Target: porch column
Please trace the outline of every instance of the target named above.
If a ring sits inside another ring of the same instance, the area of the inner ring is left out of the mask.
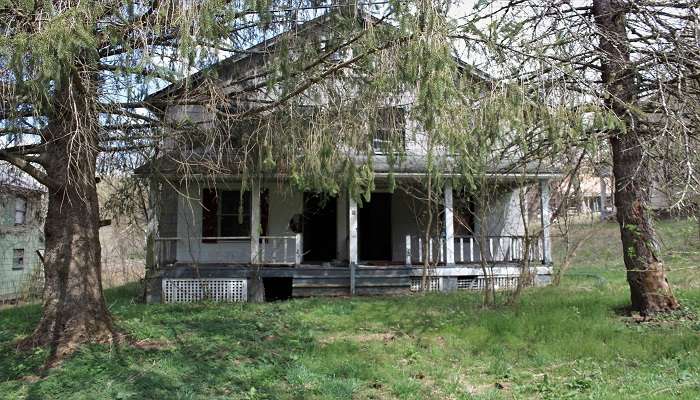
[[[348,193],[348,258],[350,264],[357,264],[358,260],[358,215],[357,204],[354,198]]]
[[[347,250],[348,242],[348,214],[347,216],[348,206],[345,204],[347,197],[346,193],[340,192],[336,198],[337,206],[336,231],[337,231],[336,254],[337,260],[341,261],[349,259]]]
[[[444,225],[445,231],[445,250],[446,254],[445,259],[446,265],[455,265],[454,235],[453,205],[453,197],[452,182],[449,178],[445,183],[444,188],[444,208],[445,221]]]
[[[550,228],[551,212],[549,206],[550,201],[549,180],[539,180],[540,196],[541,217],[542,233],[542,260],[543,264],[551,263],[551,243]]]
[[[159,210],[160,198],[160,187],[152,176],[149,180],[149,186],[148,215],[149,219],[147,224],[146,245],[146,269],[153,271],[158,268],[161,261],[158,256],[160,255],[159,243],[157,241],[159,234],[158,229],[159,223],[158,219],[160,214]]]
[[[160,302],[161,290],[158,286],[160,282],[154,276],[164,260],[161,259],[163,243],[158,241],[159,235],[159,225],[161,190],[160,186],[151,175],[149,182],[149,199],[148,204],[149,208],[148,217],[150,217],[147,225],[146,248],[146,260],[144,282],[145,286],[146,300],[148,304]],[[175,247],[175,252],[177,251],[177,247]]]
[[[251,212],[250,216],[251,220],[250,227],[250,252],[251,264],[255,265],[261,263],[261,259],[259,250],[260,228],[261,219],[260,214],[260,184],[258,180],[254,178],[251,185]]]

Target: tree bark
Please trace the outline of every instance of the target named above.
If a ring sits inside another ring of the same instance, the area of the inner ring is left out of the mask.
[[[677,309],[679,305],[666,278],[666,273],[660,255],[650,207],[651,178],[648,161],[644,153],[643,133],[639,130],[634,106],[637,102],[635,74],[630,58],[630,52],[625,20],[626,4],[618,0],[593,0],[593,13],[599,33],[600,48],[603,53],[601,64],[603,85],[607,94],[606,105],[625,125],[611,130],[609,138],[612,150],[615,185],[615,203],[617,210],[617,218],[620,228],[624,261],[631,293],[631,307],[645,316]]]
[[[99,209],[95,177],[97,156],[99,152],[98,142],[99,122],[94,104],[96,97],[90,71],[73,72],[56,94],[56,102],[47,127],[43,134],[47,149],[43,163],[51,184],[48,188],[48,208],[45,223],[45,281],[43,314],[31,337],[22,342],[23,346],[51,346],[47,365],[51,366],[73,352],[83,342],[112,342],[117,338],[110,314],[105,306],[101,277],[101,249],[99,239]]]
[[[251,273],[249,281],[248,290],[248,301],[252,303],[265,303],[265,294],[264,285],[260,271],[261,266],[254,266],[251,269]]]

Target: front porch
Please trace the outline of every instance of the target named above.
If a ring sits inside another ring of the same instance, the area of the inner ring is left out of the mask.
[[[368,202],[360,204],[344,193],[331,197],[285,190],[275,191],[270,183],[257,183],[242,194],[237,182],[221,182],[212,187],[197,187],[162,202],[152,242],[152,259],[158,273],[157,278],[161,293],[153,297],[152,301],[178,301],[178,285],[195,281],[224,282],[236,280],[243,286],[254,269],[265,280],[280,278],[289,288],[290,296],[387,294],[404,293],[419,288],[425,265],[429,266],[432,290],[480,289],[485,285],[484,266],[497,286],[503,288],[515,285],[523,265],[528,265],[536,284],[547,284],[551,270],[549,228],[548,192],[546,181],[540,181],[541,235],[525,238],[521,215],[514,215],[513,192],[520,189],[515,186],[508,188],[488,215],[478,220],[471,216],[471,234],[464,235],[463,211],[454,205],[455,194],[448,179],[440,203],[439,224],[432,232],[439,230],[440,235],[425,236],[426,228],[416,216],[420,202],[401,192],[390,193],[379,187]],[[214,191],[217,200],[207,199],[207,191]],[[461,199],[465,193],[457,193],[457,200]]]

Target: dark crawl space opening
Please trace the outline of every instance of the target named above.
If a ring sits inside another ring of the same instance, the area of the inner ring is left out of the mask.
[[[292,289],[293,277],[269,277],[263,278],[263,282],[265,293],[265,301],[273,301],[288,300],[292,298]]]

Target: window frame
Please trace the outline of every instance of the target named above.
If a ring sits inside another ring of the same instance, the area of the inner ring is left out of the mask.
[[[241,189],[225,190],[214,188],[205,188],[202,192],[202,242],[207,243],[228,242],[238,240],[236,239],[220,239],[223,238],[242,238],[251,236],[251,224],[252,200],[250,191],[244,191],[241,196]],[[225,206],[226,200],[233,203],[230,208]],[[243,202],[243,209],[239,213],[241,199]],[[215,235],[206,234],[207,230]],[[230,231],[224,231],[227,229],[233,229]],[[210,211],[207,206],[212,207]],[[225,228],[225,226],[234,228]],[[214,208],[214,201],[216,204]]]
[[[17,271],[24,270],[26,265],[25,261],[26,257],[25,248],[13,248],[12,269],[13,271]]]
[[[250,191],[245,191],[241,196],[241,189],[236,190],[225,190],[217,191],[220,201],[218,202],[217,217],[217,233],[219,237],[251,237],[251,212],[252,204]],[[224,217],[232,217],[238,227],[243,227],[243,233],[235,232],[235,234],[227,235],[223,235],[223,223]],[[238,205],[232,209],[235,211],[224,213],[224,200],[226,196],[228,192],[231,199],[237,199]],[[242,217],[239,217],[240,203],[241,199],[243,202],[242,213]]]
[[[23,226],[27,224],[28,205],[29,203],[27,197],[19,195],[15,197],[14,222],[14,226]],[[18,215],[22,215],[21,222],[18,222]],[[20,204],[23,206],[20,209]]]
[[[372,150],[374,154],[381,155],[400,153],[406,149],[406,108],[398,106],[389,106],[377,108],[377,114],[372,131]],[[387,128],[382,125],[386,122],[381,113],[386,110],[393,110],[390,112],[396,112],[396,115],[401,116],[394,122],[402,122],[397,124],[392,128]],[[395,135],[399,136],[400,143],[397,149],[391,137]]]

